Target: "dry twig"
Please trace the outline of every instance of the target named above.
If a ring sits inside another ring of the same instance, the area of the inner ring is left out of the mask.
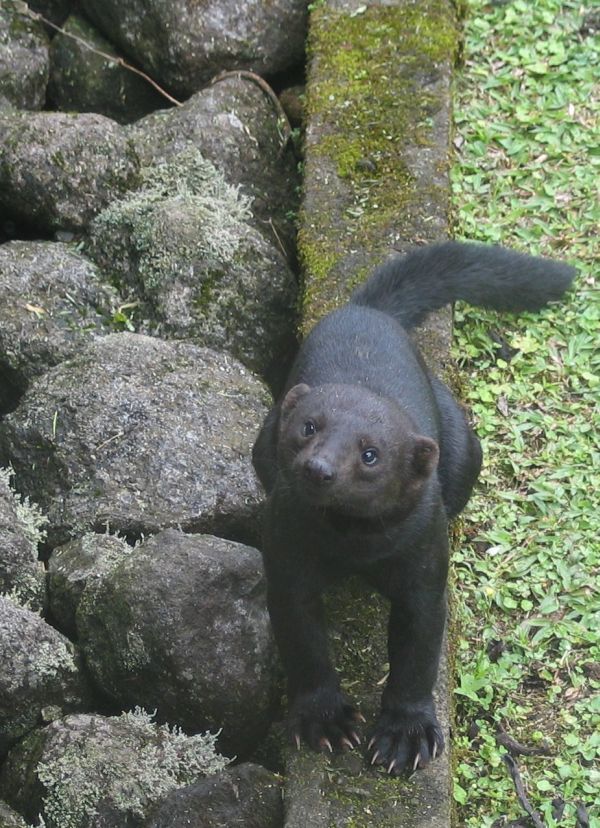
[[[23,14],[34,20],[40,21],[65,36],[80,43],[84,48],[125,69],[141,77],[155,88],[157,92],[175,105],[181,106],[182,102],[173,97],[161,87],[147,74],[128,63],[121,57],[101,51],[82,38],[65,30],[51,21],[41,14],[33,11],[29,8],[26,2],[15,2],[18,12]]]
[[[282,125],[284,132],[282,145],[282,149],[287,145],[292,133],[292,129],[286,114],[276,94],[270,85],[259,75],[248,70],[233,70],[221,72],[210,81],[210,86],[230,77],[235,77],[247,79],[256,84],[267,95],[277,112],[278,118]]]
[[[503,729],[499,729],[496,734],[496,739],[497,743],[505,748],[513,756],[521,755],[530,756],[547,756],[551,755],[550,746],[545,742],[536,747],[524,745],[515,740]]]

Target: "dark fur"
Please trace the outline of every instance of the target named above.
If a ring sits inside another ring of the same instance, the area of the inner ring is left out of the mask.
[[[430,312],[456,299],[502,310],[534,310],[561,296],[571,282],[575,271],[566,265],[493,247],[449,242],[416,250],[382,265],[345,306],[322,319],[303,343],[289,377],[283,399],[269,412],[254,447],[253,462],[267,493],[264,546],[269,612],[288,680],[291,734],[297,742],[302,736],[314,749],[351,746],[359,741],[355,731],[358,713],[340,691],[337,675],[330,661],[321,595],[327,586],[349,574],[358,574],[390,599],[389,644],[390,673],[382,698],[381,713],[370,744],[374,760],[397,774],[405,767],[425,766],[444,747],[432,697],[444,627],[448,557],[447,521],[465,507],[480,469],[481,449],[450,389],[430,373],[407,332]]]

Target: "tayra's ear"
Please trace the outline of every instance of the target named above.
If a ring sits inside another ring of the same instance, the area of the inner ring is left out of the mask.
[[[421,478],[426,478],[430,476],[436,467],[439,459],[439,449],[437,443],[433,440],[427,437],[421,436],[416,436],[413,445],[412,464],[412,468],[416,475]]]
[[[299,400],[311,390],[309,386],[305,384],[299,384],[294,386],[288,391],[281,404],[281,417],[284,419],[290,415]]]

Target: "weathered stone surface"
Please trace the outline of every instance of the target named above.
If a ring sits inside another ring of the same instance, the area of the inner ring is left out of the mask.
[[[71,14],[63,26],[64,34],[59,33],[53,38],[50,48],[50,69],[48,87],[48,97],[58,110],[100,113],[120,123],[129,123],[166,104],[166,100],[145,79],[97,52],[120,58],[113,46],[84,18],[76,14]],[[93,47],[96,51],[86,48],[81,40]]]
[[[48,828],[141,828],[145,816],[155,804],[177,787],[188,785],[222,769],[228,761],[214,751],[214,738],[208,734],[189,737],[178,731],[156,726],[147,714],[140,711],[109,718],[98,715],[70,715],[32,733],[11,751],[0,774],[0,794],[33,823],[41,813]]]
[[[304,265],[305,286],[302,326],[308,332],[316,320],[346,299],[353,288],[392,252],[446,237],[448,227],[449,85],[455,45],[455,34],[451,4],[443,0],[415,3],[408,0],[388,0],[366,4],[356,0],[326,0],[312,10],[309,43],[311,57],[306,94],[307,120],[304,198],[300,219],[299,252]],[[375,828],[449,828],[451,811],[450,778],[448,752],[408,779],[391,778],[382,770],[371,769],[366,758],[369,729],[375,722],[388,659],[386,643],[387,603],[359,583],[349,582],[329,602],[333,644],[342,682],[367,719],[361,749],[330,757],[297,750],[289,751],[285,792],[286,828],[332,828],[339,825]],[[425,341],[430,366],[440,366],[451,331],[448,313],[427,321]],[[442,664],[436,692],[438,714],[448,744],[448,695],[446,663]]]
[[[169,161],[191,147],[196,148],[222,172],[228,183],[240,187],[241,192],[251,197],[251,205],[254,225],[271,241],[283,246],[286,256],[292,259],[295,251],[295,234],[294,217],[298,204],[299,177],[296,160],[291,143],[286,143],[279,113],[272,100],[252,78],[244,75],[224,78],[193,95],[183,106],[151,114],[131,127],[130,133],[140,158],[146,164]]]
[[[0,720],[0,757],[4,757],[11,746],[35,727],[44,723],[51,709],[66,712],[85,709],[89,702],[87,687],[80,671],[79,660],[72,643],[32,611],[18,606],[6,597],[0,596]]]
[[[282,90],[279,96],[280,102],[290,122],[291,126],[296,128],[302,126],[305,118],[304,107],[304,103],[305,85],[295,85]]]
[[[31,10],[42,15],[47,19],[56,25],[60,26],[65,21],[76,1],[77,0],[27,0],[27,3]],[[55,30],[48,27],[53,35]]]
[[[0,593],[15,592],[21,602],[26,603],[34,610],[40,610],[45,606],[46,600],[45,578],[43,565],[38,559],[38,545],[43,537],[42,527],[45,521],[38,509],[21,499],[10,487],[10,470],[0,468]]]
[[[90,674],[99,687],[124,708],[137,704],[156,711],[159,720],[177,724],[187,732],[222,729],[218,744],[227,754],[247,755],[267,729],[274,695],[275,651],[266,608],[266,585],[260,553],[253,548],[207,535],[186,535],[174,529],[166,530],[140,544],[102,576],[89,580],[77,611],[77,630]]]
[[[89,113],[75,114],[53,112],[29,113],[7,111],[0,114],[0,209],[9,217],[27,222],[45,230],[81,230],[111,200],[135,185],[138,181],[139,163],[134,150],[122,127],[104,116]]]
[[[252,369],[270,378],[293,348],[292,324],[296,299],[296,281],[282,254],[245,220],[250,216],[247,199],[240,197],[237,190],[227,184],[218,170],[195,150],[190,150],[171,162],[149,171],[142,189],[111,205],[94,220],[91,230],[90,253],[101,266],[119,280],[124,290],[134,291],[146,302],[145,311],[158,326],[157,330],[162,336],[186,339],[214,348],[227,350]]]
[[[355,0],[328,0],[312,11],[309,47],[312,58],[306,94],[307,121],[304,198],[299,236],[299,250],[306,276],[304,327],[307,331],[320,315],[331,309],[386,256],[412,246],[445,238],[448,222],[448,159],[450,111],[450,81],[456,43],[456,33],[451,3],[446,0],[376,2],[366,6]]]
[[[19,10],[19,4],[8,0],[3,0],[0,10],[0,110],[11,107],[30,110],[40,109],[44,106],[49,70],[48,39],[41,23],[33,20]]]
[[[260,74],[278,73],[302,59],[306,30],[307,0],[248,0],[242,4],[235,0],[204,0],[200,7],[185,0],[131,0],[127,3],[111,0],[99,3],[94,0],[82,0],[81,5],[84,11],[108,37],[126,53],[134,57],[149,74],[179,96],[186,97],[198,90],[200,86],[220,71],[228,69],[250,69]]]
[[[108,527],[129,536],[152,534],[167,526],[180,526],[186,530],[214,532],[245,541],[256,537],[256,512],[260,499],[259,488],[250,463],[250,454],[257,427],[264,416],[269,395],[263,384],[234,359],[206,348],[134,334],[120,333],[97,338],[76,357],[50,370],[33,382],[18,408],[0,423],[0,462],[13,464],[18,489],[40,505],[49,522],[48,537],[52,547],[92,530],[103,531]]]
[[[77,252],[74,246],[62,243],[23,241],[13,241],[0,246],[0,412],[13,408],[33,377],[75,354],[95,335],[110,331],[109,324],[121,301],[116,290],[105,283],[96,266]]]
[[[147,821],[145,828],[173,828],[184,825],[188,828],[223,828],[230,825],[239,828],[281,828],[283,821],[283,811],[280,782],[276,776],[260,766],[245,763],[184,788],[179,789],[169,794]]]
[[[101,578],[115,565],[132,552],[132,547],[121,538],[114,535],[87,533],[82,537],[55,549],[49,559],[47,576],[49,607],[54,624],[72,639],[77,636],[75,616],[81,597],[89,580]]]
[[[0,828],[28,828],[27,824],[20,814],[13,810],[4,802],[0,801]]]

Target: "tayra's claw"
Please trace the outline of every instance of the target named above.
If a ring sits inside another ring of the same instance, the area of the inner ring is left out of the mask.
[[[362,723],[366,723],[366,719],[365,718],[359,711],[355,711],[354,716],[355,720],[360,722]]]
[[[352,739],[353,739],[356,745],[361,745],[361,741],[358,735],[353,731],[349,733]]]
[[[371,761],[371,765],[374,765],[379,757],[379,751],[376,751],[373,756]]]
[[[434,742],[432,752],[432,758],[435,759],[437,755],[438,749],[438,747],[437,742]]]
[[[354,745],[348,738],[344,737],[343,736],[340,740],[340,744],[342,747],[346,747],[350,750],[354,749]]]
[[[396,763],[396,759],[393,759],[390,763],[387,769],[387,773],[390,774],[391,774],[394,767]]]
[[[326,738],[322,738],[319,742],[319,744],[321,748],[325,748],[325,747],[330,751],[328,752],[333,753],[333,748],[330,741]]]
[[[413,770],[414,772],[417,768],[419,764],[421,759],[421,755],[419,751],[415,757],[413,765]]]
[[[368,744],[368,750],[371,750],[376,740],[376,736],[372,737]]]
[[[301,739],[299,734],[295,732],[294,736],[294,740],[298,751],[301,747]]]

